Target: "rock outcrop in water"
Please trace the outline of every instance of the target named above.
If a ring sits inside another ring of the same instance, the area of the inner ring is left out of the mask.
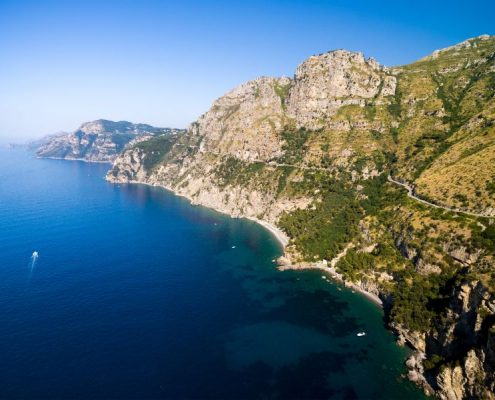
[[[477,398],[494,398],[495,266],[495,123],[495,38],[485,35],[441,51],[412,64],[394,68],[386,68],[358,53],[339,50],[311,57],[299,66],[293,78],[259,78],[242,85],[223,96],[184,133],[173,136],[150,139],[129,147],[116,160],[106,179],[113,182],[141,182],[165,187],[199,204],[239,217],[247,217],[267,221],[281,228],[291,239],[286,249],[286,259],[293,264],[327,266],[364,289],[377,293],[384,300],[387,319],[402,341],[417,351],[408,362],[410,379],[444,399]],[[403,187],[386,178],[390,175],[412,188],[415,196],[429,201],[423,203],[411,198]]]
[[[33,142],[29,147],[35,147],[37,156],[42,157],[70,159],[82,160],[94,162],[112,162],[117,156],[126,146],[135,144],[139,142],[160,134],[167,134],[172,135],[182,132],[182,130],[169,128],[158,128],[143,124],[135,124],[125,121],[116,122],[105,120],[97,120],[82,124],[75,132],[69,133],[62,132],[58,134],[50,135],[36,142]]]

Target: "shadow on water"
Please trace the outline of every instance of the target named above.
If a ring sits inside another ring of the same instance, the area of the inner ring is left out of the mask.
[[[346,383],[340,378],[345,377],[345,370],[346,364],[353,362],[354,354],[344,355],[328,351],[314,352],[302,357],[292,364],[279,368],[275,368],[262,361],[257,361],[239,370],[223,370],[222,375],[222,386],[210,384],[217,380],[219,376],[203,375],[188,388],[187,397],[213,399],[226,398],[262,399],[360,399],[352,385]],[[331,383],[329,377],[333,377],[335,382],[342,381],[339,383]]]
[[[266,313],[262,318],[270,319],[283,320],[287,322],[314,329],[324,334],[337,338],[347,336],[359,330],[362,326],[356,318],[348,315],[349,307],[347,303],[327,291],[318,290],[314,292],[306,292],[300,291],[286,299],[282,305]]]

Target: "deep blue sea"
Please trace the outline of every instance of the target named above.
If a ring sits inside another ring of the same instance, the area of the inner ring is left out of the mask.
[[[109,165],[57,160],[41,160],[22,150],[0,150],[0,398],[19,399],[173,398],[252,399],[418,399],[424,397],[414,386],[401,377],[406,350],[395,345],[392,334],[384,328],[382,312],[364,297],[321,278],[321,271],[278,271],[272,261],[282,253],[280,247],[271,234],[253,222],[231,218],[204,208],[191,206],[187,201],[164,190],[140,185],[112,185],[103,180]],[[358,331],[367,331],[366,337],[356,337]],[[35,250],[40,254],[35,261],[31,256]]]

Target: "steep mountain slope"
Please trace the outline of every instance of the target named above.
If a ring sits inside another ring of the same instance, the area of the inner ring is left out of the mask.
[[[156,138],[131,146],[118,157],[106,178],[113,182],[142,182],[163,186],[198,203],[232,215],[268,221],[283,230],[290,239],[283,262],[293,267],[332,266],[342,277],[383,298],[389,324],[402,340],[417,350],[409,361],[410,377],[427,390],[447,399],[494,396],[495,380],[495,223],[493,140],[494,135],[493,116],[495,69],[495,37],[482,36],[441,51],[410,65],[388,69],[361,54],[340,50],[311,57],[299,66],[293,78],[260,78],[242,85],[222,97],[183,134],[161,139]],[[424,198],[437,207],[416,200],[401,186],[388,179],[389,175],[413,188],[416,198]],[[479,217],[451,210],[465,210],[483,216]]]
[[[97,120],[82,124],[79,129],[72,133],[62,133],[49,136],[39,141],[39,146],[36,153],[39,157],[47,157],[71,159],[80,159],[88,161],[101,162],[110,162],[114,160],[118,154],[124,149],[126,145],[138,142],[159,134],[175,134],[182,130],[167,128],[158,128],[143,124],[135,124],[125,121],[116,122],[105,120]]]
[[[495,179],[493,168],[483,168],[484,165],[494,165],[495,149],[495,130],[493,126],[495,119],[495,61],[493,51],[493,38],[482,36],[436,52],[431,56],[397,70],[399,82],[397,108],[400,115],[397,174],[417,184],[417,192],[442,204],[486,213],[495,216],[494,190],[486,185]]]

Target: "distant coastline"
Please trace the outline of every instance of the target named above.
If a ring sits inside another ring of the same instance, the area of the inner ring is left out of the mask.
[[[112,161],[90,160],[79,158],[70,158],[58,157],[46,156],[48,157],[40,156],[36,156],[37,159],[52,159],[56,160],[75,161],[80,161],[90,163],[94,163],[111,164],[114,162]]]

